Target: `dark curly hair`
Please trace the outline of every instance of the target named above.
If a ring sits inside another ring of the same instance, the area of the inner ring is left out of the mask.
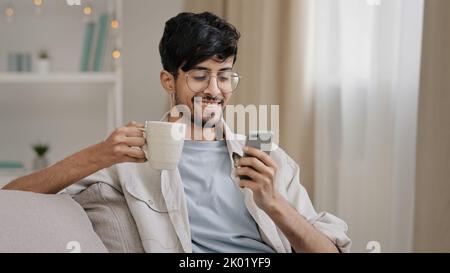
[[[172,74],[176,75],[179,68],[186,72],[198,64],[206,60],[214,57],[220,61],[224,61],[229,57],[234,56],[234,62],[236,61],[238,46],[237,46],[240,34],[234,26],[210,12],[206,12],[198,14],[193,13],[183,12],[172,18],[166,22],[163,36],[159,45],[159,49],[163,68]]]

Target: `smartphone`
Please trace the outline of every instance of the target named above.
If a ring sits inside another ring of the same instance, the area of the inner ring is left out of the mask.
[[[252,147],[260,150],[264,152],[269,156],[272,149],[272,143],[273,133],[270,131],[251,131],[248,138],[247,138],[245,146]],[[251,178],[246,176],[240,176],[240,180],[241,179],[251,180]],[[249,155],[244,154],[244,157],[247,157]]]
[[[246,146],[255,148],[260,150],[264,152],[269,155],[272,149],[272,143],[273,133],[270,131],[253,131],[251,132],[250,132],[249,136],[246,141]]]

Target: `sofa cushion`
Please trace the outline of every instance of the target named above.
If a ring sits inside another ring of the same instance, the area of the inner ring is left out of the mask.
[[[92,225],[82,207],[78,204],[68,195],[63,194],[57,195],[46,195],[27,192],[12,191],[0,190],[0,252],[29,252],[33,253],[42,252],[46,253],[95,252],[107,252],[106,248],[94,231]]]
[[[124,195],[116,189],[105,183],[95,183],[83,191],[73,196],[73,199],[81,205],[87,214],[92,224],[95,231],[99,236],[110,253],[143,253],[144,251],[136,225],[126,202]]]

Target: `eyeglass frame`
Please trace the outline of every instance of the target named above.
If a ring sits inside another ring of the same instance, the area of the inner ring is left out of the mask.
[[[192,69],[186,72],[182,72],[186,74],[186,84],[191,92],[196,93],[196,94],[202,92],[208,88],[211,83],[211,79],[214,77],[215,77],[217,82],[217,79],[218,73],[214,73],[217,75],[211,75],[212,71],[205,70],[199,69]],[[199,71],[207,71],[209,74],[209,81],[207,86],[202,90],[197,92],[192,90],[188,82],[189,76],[189,72],[194,71],[194,70]],[[230,94],[234,93],[237,89],[242,78],[243,77],[236,72],[229,70],[226,71],[218,71],[221,72],[231,72],[235,73],[235,74],[239,80],[235,88],[230,92],[226,92],[224,91],[220,88],[218,82],[217,85],[219,89],[220,89],[222,93]],[[181,73],[175,72],[169,72],[175,77],[177,76]]]

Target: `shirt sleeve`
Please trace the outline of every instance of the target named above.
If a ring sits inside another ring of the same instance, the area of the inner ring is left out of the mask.
[[[121,192],[122,192],[117,172],[117,168],[115,165],[109,168],[103,169],[81,180],[65,189],[64,193],[74,196],[80,193],[86,189],[93,184],[98,183],[105,183],[111,186]]]
[[[306,218],[310,224],[329,238],[338,248],[342,253],[346,253],[350,252],[351,242],[350,238],[347,236],[348,226],[343,220],[329,213],[325,212],[317,213],[314,208],[307,192],[305,188],[301,185],[299,177],[300,177],[300,171],[298,165],[294,162],[289,162],[293,170],[293,176],[292,174],[287,186],[287,198],[300,214]]]

